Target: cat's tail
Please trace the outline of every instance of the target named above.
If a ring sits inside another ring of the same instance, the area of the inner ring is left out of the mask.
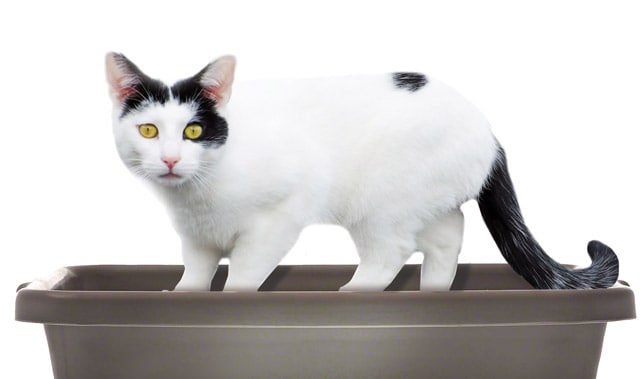
[[[570,269],[558,263],[548,256],[536,241],[524,222],[508,170],[504,150],[500,147],[490,175],[477,200],[484,220],[500,251],[512,268],[533,286],[540,289],[572,289],[605,288],[611,287],[617,281],[619,268],[618,258],[611,248],[598,241],[591,241],[587,248],[592,261],[591,266],[583,269]]]

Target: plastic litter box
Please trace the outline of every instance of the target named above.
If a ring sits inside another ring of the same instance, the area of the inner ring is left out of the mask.
[[[534,290],[506,265],[459,265],[452,292],[417,292],[420,266],[406,265],[387,291],[378,293],[336,292],[350,278],[356,266],[279,266],[257,293],[220,293],[228,268],[221,265],[212,283],[212,292],[160,292],[174,286],[182,275],[182,266],[80,266],[61,269],[46,279],[21,286],[16,297],[16,320],[44,324],[55,379],[144,378],[488,378],[595,378],[607,322],[635,318],[633,291],[622,283],[606,290]]]

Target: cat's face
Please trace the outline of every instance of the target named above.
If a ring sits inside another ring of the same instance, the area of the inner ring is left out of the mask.
[[[148,77],[123,55],[109,53],[106,60],[107,76],[114,107],[114,134],[118,151],[124,163],[133,173],[162,186],[177,186],[185,184],[202,182],[218,160],[228,135],[227,121],[220,115],[230,95],[236,59],[230,56],[223,57],[211,63],[196,75],[170,86]]]

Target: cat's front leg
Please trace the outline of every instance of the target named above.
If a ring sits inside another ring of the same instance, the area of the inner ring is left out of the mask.
[[[189,241],[182,240],[182,253],[185,269],[182,277],[174,290],[177,291],[209,291],[212,279],[217,269],[220,260],[222,256],[222,251],[214,248],[205,248]]]
[[[267,217],[255,221],[250,229],[239,236],[234,247],[229,256],[229,275],[223,291],[257,291],[261,285],[293,246],[299,237],[302,227],[281,218],[272,219]]]

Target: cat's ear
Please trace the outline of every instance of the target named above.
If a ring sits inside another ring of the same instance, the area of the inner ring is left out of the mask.
[[[231,55],[226,55],[219,58],[208,65],[197,75],[197,79],[204,89],[204,95],[215,101],[218,106],[224,106],[230,99],[236,64],[236,58]]]
[[[122,54],[110,52],[106,56],[106,73],[111,97],[115,104],[122,105],[128,97],[132,96],[136,92],[136,87],[140,82],[141,75],[144,75],[137,67]]]

